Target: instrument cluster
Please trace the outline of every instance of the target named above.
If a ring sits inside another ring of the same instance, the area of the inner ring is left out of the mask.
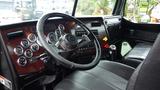
[[[35,34],[32,33],[28,35],[27,38],[28,39],[22,39],[22,40],[19,45],[14,48],[14,52],[19,58],[17,60],[18,65],[21,66],[26,66],[27,64],[27,63],[31,62],[32,58],[33,58],[34,52],[35,52],[39,51],[40,47],[38,43],[36,42],[37,40],[37,38]]]
[[[32,33],[28,35],[27,38],[22,39],[18,45],[14,48],[14,54],[16,54],[18,56],[17,63],[19,66],[24,67],[29,63],[36,62],[34,61],[38,60],[39,57],[43,62],[47,62],[48,60],[49,55],[48,57],[47,54],[45,52],[40,54],[41,55],[33,55],[41,49],[39,48],[43,48],[40,46],[42,46],[40,41],[39,41],[37,36],[34,34]],[[58,40],[57,39],[55,32],[49,32],[46,36],[46,41],[50,44],[54,43]],[[42,58],[39,56],[46,56],[44,60],[44,57],[42,57]]]

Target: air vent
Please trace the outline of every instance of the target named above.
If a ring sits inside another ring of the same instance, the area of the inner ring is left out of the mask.
[[[101,25],[101,23],[99,22],[92,22],[91,25],[93,27],[100,27]]]
[[[14,38],[23,36],[24,32],[23,34],[23,30],[19,29],[16,29],[19,31],[11,32],[7,33],[8,40],[9,39],[14,39]]]
[[[85,31],[76,31],[75,35],[76,33],[76,36],[81,36],[88,33]]]

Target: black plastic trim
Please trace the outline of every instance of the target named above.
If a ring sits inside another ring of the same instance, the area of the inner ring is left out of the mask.
[[[18,77],[16,76],[18,76],[15,70],[15,67],[13,65],[9,55],[6,47],[5,48],[5,44],[2,38],[1,32],[0,34],[0,43],[2,47],[2,51],[4,51],[6,59],[8,66],[9,69],[11,73],[11,77],[13,81],[12,84],[13,88],[14,86],[13,90],[19,90],[18,81]]]
[[[117,1],[114,8],[112,15],[115,15],[113,16],[118,15],[123,15],[123,10],[125,5],[125,1],[127,0],[117,0]]]
[[[75,16],[76,9],[78,1],[79,0],[75,0],[73,9],[72,14],[72,16]]]

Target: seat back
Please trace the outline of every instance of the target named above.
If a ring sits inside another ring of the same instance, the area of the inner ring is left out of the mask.
[[[153,45],[153,46],[148,55],[144,61],[139,66],[132,75],[129,81],[127,88],[127,90],[160,90],[160,35],[159,35],[156,40],[154,44]]]

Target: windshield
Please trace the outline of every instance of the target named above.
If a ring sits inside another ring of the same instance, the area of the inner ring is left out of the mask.
[[[50,12],[58,12],[65,13],[71,15],[72,13],[73,8],[74,4],[74,1],[76,0],[0,0],[0,25],[14,23],[25,21],[38,19],[39,18],[45,13]]]
[[[43,14],[50,12],[59,12],[71,15],[74,7],[75,0],[0,0],[0,25],[15,23],[24,21],[33,20],[39,19]],[[114,6],[116,2],[116,0],[78,0],[78,3],[76,9],[75,16],[91,16],[112,15],[112,13]]]
[[[112,12],[114,8],[116,1],[117,0],[78,0],[77,8],[76,11],[75,15],[78,16],[102,16],[106,15],[104,16],[108,15],[106,16],[111,16],[112,14]]]

